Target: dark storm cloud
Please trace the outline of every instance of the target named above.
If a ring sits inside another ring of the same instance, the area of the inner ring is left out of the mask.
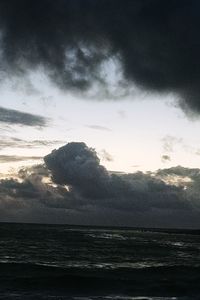
[[[149,91],[172,92],[179,95],[181,107],[186,110],[190,109],[200,113],[200,26],[200,4],[198,0],[96,0],[43,0],[39,1],[31,0],[0,0],[0,19],[2,72],[21,74],[30,69],[43,66],[55,83],[65,88],[84,90],[90,87],[93,81],[98,81],[104,85],[106,76],[100,76],[100,70],[103,64],[110,59],[118,60],[121,64],[123,76],[122,84],[132,82]]]
[[[13,124],[26,126],[43,127],[47,125],[47,119],[44,117],[38,115],[34,115],[29,113],[25,113],[17,110],[8,109],[1,107],[0,108],[0,123]]]
[[[83,196],[88,197],[99,198],[103,197],[109,193],[109,186],[110,179],[109,174],[105,168],[100,165],[100,161],[95,152],[93,148],[88,148],[85,143],[78,143],[72,142],[62,147],[57,150],[52,151],[52,153],[44,157],[44,160],[49,170],[51,171],[54,182],[60,184],[67,184],[71,186],[76,188]]]
[[[139,172],[132,174],[124,174],[118,175],[109,173],[101,164],[94,149],[89,148],[83,143],[69,143],[48,155],[44,157],[45,162],[52,175],[52,178],[55,183],[69,186],[71,192],[79,196],[82,200],[85,199],[82,203],[95,205],[101,207],[106,207],[111,209],[140,211],[151,210],[152,208],[163,209],[187,209],[189,205],[182,196],[182,189],[175,186],[165,184],[162,180],[153,177],[149,174],[146,174]],[[75,201],[73,205],[77,205]]]

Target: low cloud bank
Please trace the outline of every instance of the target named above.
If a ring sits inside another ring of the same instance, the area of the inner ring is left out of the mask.
[[[200,226],[200,169],[194,169],[184,168],[180,166],[172,168],[159,170],[154,173],[145,173],[139,172],[128,174],[109,173],[101,164],[94,149],[90,148],[84,143],[69,143],[44,157],[45,164],[19,170],[18,179],[5,179],[0,181],[0,197],[1,219],[9,221],[23,221],[83,224],[110,225],[162,227],[182,227],[195,228]]]

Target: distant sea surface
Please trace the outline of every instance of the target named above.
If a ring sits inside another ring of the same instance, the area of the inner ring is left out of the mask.
[[[200,231],[135,229],[84,227],[57,225],[12,224],[0,223],[0,299],[41,299],[98,300],[102,299],[111,300],[140,300],[179,299],[183,300],[190,299],[200,299]]]

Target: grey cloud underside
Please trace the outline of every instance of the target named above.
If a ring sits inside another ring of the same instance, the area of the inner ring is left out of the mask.
[[[17,110],[2,108],[4,107],[0,107],[0,123],[3,123],[15,125],[31,126],[38,127],[36,126],[43,127],[47,125],[47,120],[46,118],[41,116],[28,113],[25,113]]]
[[[19,180],[13,179],[0,180],[0,197],[1,217],[5,220],[18,220],[19,215],[24,220],[38,221],[43,222],[44,218],[38,219],[43,213],[46,222],[52,222],[88,224],[96,224],[145,226],[190,227],[199,226],[200,222],[199,189],[200,173],[200,169],[186,169],[179,167],[161,170],[154,174],[150,173],[146,174],[139,172],[131,174],[115,173],[108,172],[101,164],[94,149],[88,147],[83,143],[70,143],[65,146],[55,150],[44,158],[46,165],[39,165],[23,169],[18,172]],[[178,186],[166,182],[170,175],[186,177],[191,179],[183,185]]]
[[[196,112],[200,111],[200,34],[200,4],[198,0],[108,0],[57,0],[43,0],[39,1],[29,0],[0,0],[0,19],[2,71],[11,73],[22,74],[28,70],[40,66],[44,67],[52,80],[60,86],[67,89],[87,90],[95,80],[104,85],[106,77],[100,75],[100,70],[105,61],[114,58],[119,61],[122,67],[123,79],[121,84],[132,82],[149,91],[168,92],[175,92],[181,97],[180,104],[183,109],[191,109]]]

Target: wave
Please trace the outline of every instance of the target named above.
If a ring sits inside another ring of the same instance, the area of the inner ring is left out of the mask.
[[[107,295],[112,294],[138,296],[142,295],[159,296],[194,296],[200,294],[199,284],[200,280],[200,267],[188,267],[184,266],[174,267],[152,267],[144,269],[109,270],[93,269],[87,270],[79,268],[65,268],[49,266],[17,263],[0,263],[0,291],[17,289],[28,290],[50,291],[63,290],[65,294],[74,295]]]
[[[119,234],[113,233],[87,233],[86,236],[91,237],[96,239],[96,238],[100,239],[104,239],[119,240],[129,240],[130,238]]]

